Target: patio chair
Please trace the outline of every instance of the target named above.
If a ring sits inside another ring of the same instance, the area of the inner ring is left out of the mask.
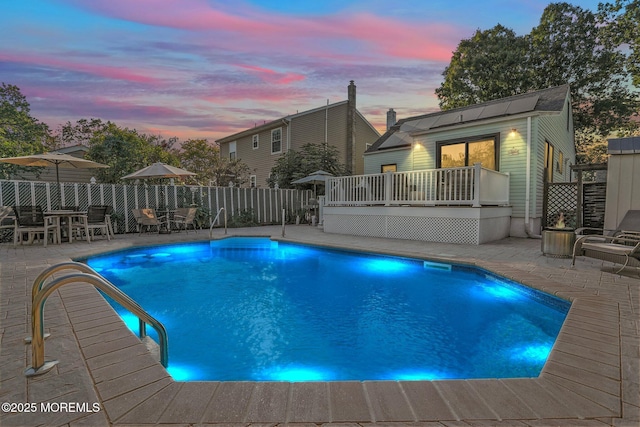
[[[182,228],[188,233],[188,226],[191,225],[194,231],[197,233],[197,229],[195,223],[195,219],[197,211],[197,208],[177,208],[173,216],[173,223],[176,225],[179,232]]]
[[[578,239],[574,245],[572,265],[573,267],[577,256],[583,256],[623,265],[616,273],[620,273],[626,266],[637,267],[640,273],[640,234],[634,233],[626,234],[622,233],[615,236],[584,236]]]
[[[12,234],[15,227],[15,216],[14,212],[13,207],[9,206],[0,206],[0,242],[5,241],[5,237],[8,240],[7,236]]]
[[[105,214],[105,221],[107,225],[107,232],[110,236],[112,238],[116,237],[114,232],[111,215],[112,215],[114,211],[113,206],[109,205],[91,205],[97,207],[102,207],[106,209]]]
[[[155,209],[151,208],[146,208],[144,209],[131,209],[137,224],[140,228],[140,232],[139,234],[140,236],[146,227],[148,232],[152,226],[157,227],[159,233],[161,225],[166,225],[166,217],[164,216],[158,217],[156,214]]]
[[[14,209],[16,220],[14,230],[14,247],[18,242],[23,243],[23,236],[26,232],[28,236],[28,243],[31,243],[42,234],[43,236],[43,243],[46,248],[49,236],[51,234],[53,243],[59,243],[58,238],[60,231],[59,221],[54,217],[45,217],[41,207],[39,206],[26,205],[24,206],[15,206]]]
[[[83,230],[91,235],[86,239],[88,240],[94,239],[95,230],[101,230],[101,234],[111,241],[107,211],[108,207],[103,205],[90,205],[87,210],[86,225],[82,222],[78,222],[77,229],[80,234],[81,234]],[[73,228],[76,228],[75,224]]]

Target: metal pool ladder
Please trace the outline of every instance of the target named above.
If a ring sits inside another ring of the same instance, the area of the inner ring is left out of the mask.
[[[221,207],[218,211],[214,219],[212,220],[209,231],[210,238],[214,237],[213,236],[213,228],[221,213],[222,212],[224,211],[224,222],[225,234],[227,234],[227,216],[226,211],[224,207]]]
[[[44,341],[46,337],[44,333],[44,322],[43,315],[44,305],[47,299],[55,290],[68,283],[80,282],[89,283],[113,299],[139,318],[139,336],[143,339],[146,335],[146,324],[150,325],[157,331],[160,349],[160,362],[166,368],[168,364],[168,342],[166,330],[164,326],[127,295],[86,264],[75,262],[64,262],[45,269],[35,280],[32,287],[32,308],[31,312],[32,330],[32,336],[25,339],[25,343],[31,343],[32,349],[32,365],[23,372],[26,377],[44,374],[54,367],[59,362],[56,360],[44,361]],[[45,280],[56,272],[69,269],[80,271],[80,273],[72,273],[55,279],[44,285]]]

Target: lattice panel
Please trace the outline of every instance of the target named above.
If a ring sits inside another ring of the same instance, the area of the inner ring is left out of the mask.
[[[325,228],[329,228],[334,233],[351,235],[368,236],[384,236],[386,227],[384,217],[374,216],[330,215],[332,216],[325,216]]]
[[[388,219],[388,230],[387,237],[403,239],[427,241],[466,244],[479,244],[479,220],[470,218],[449,218],[415,217],[390,216]]]
[[[560,213],[563,214],[566,227],[576,228],[577,219],[577,183],[551,183],[547,185],[547,202],[546,215],[543,219],[543,227],[553,227],[559,219]]]
[[[420,217],[386,216],[330,215],[325,215],[324,222],[326,231],[341,234],[378,237],[383,237],[413,240],[451,243],[468,244],[479,244],[479,220],[466,218],[436,218]]]

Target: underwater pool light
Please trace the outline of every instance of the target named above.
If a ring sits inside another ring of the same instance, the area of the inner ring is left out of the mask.
[[[547,359],[552,349],[552,344],[545,343],[541,344],[536,344],[514,347],[509,350],[509,355],[512,360],[517,361],[535,363],[544,363]]]
[[[442,379],[450,379],[455,377],[448,373],[444,372],[431,370],[411,369],[401,371],[392,373],[388,378],[383,378],[385,379],[401,381],[428,381]]]
[[[275,367],[264,371],[262,375],[262,379],[268,381],[304,382],[307,381],[324,381],[331,380],[333,376],[330,371],[322,368],[299,366],[290,366],[286,367]]]
[[[179,365],[169,363],[167,371],[175,381],[188,381],[195,380],[199,379],[199,375],[198,370],[190,366],[177,364]]]

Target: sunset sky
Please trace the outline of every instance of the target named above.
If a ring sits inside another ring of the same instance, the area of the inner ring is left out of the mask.
[[[0,16],[0,82],[18,86],[31,105],[31,114],[55,130],[68,121],[96,118],[164,137],[217,139],[264,122],[345,99],[350,79],[357,85],[357,108],[383,133],[387,108],[395,108],[399,119],[439,109],[434,91],[442,82],[442,73],[461,39],[469,38],[476,29],[488,29],[499,23],[525,35],[535,26],[548,2],[540,0],[401,0],[363,0],[279,1],[257,0],[3,0]],[[598,0],[580,0],[571,3],[596,11]]]

